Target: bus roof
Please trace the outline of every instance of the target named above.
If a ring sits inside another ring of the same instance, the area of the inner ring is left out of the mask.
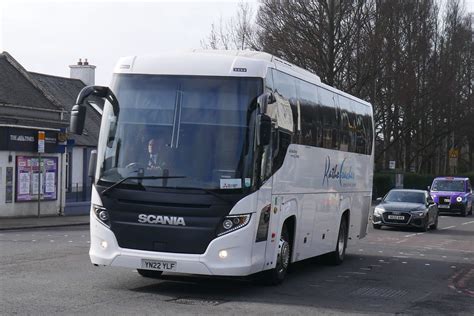
[[[369,103],[321,82],[320,77],[302,68],[267,53],[247,50],[211,50],[195,49],[187,51],[163,53],[151,56],[130,56],[121,58],[116,65],[113,73],[136,74],[184,75],[217,76],[256,77],[265,78],[267,73],[268,68],[275,68],[288,74],[350,98],[369,106]]]

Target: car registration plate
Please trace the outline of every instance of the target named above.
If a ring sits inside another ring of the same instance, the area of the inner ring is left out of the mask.
[[[445,204],[446,203],[450,203],[450,199],[444,199]]]
[[[439,203],[438,208],[449,208],[449,205],[440,204]]]
[[[404,216],[398,215],[388,215],[388,219],[400,220],[404,220],[405,218]]]
[[[142,263],[141,261],[142,268],[146,269],[162,271],[176,271],[177,265],[176,261],[168,261],[154,260],[142,259]]]

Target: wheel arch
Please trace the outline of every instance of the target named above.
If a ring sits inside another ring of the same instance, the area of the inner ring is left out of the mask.
[[[290,240],[289,240],[291,247],[291,262],[294,262],[294,253],[296,238],[295,233],[296,235],[296,224],[297,218],[296,220],[296,215],[291,215],[287,217],[286,217],[284,221],[283,222],[282,227],[285,226],[287,227]]]

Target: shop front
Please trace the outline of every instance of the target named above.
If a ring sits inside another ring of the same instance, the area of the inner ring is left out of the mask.
[[[66,178],[64,177],[66,168],[64,156],[66,139],[65,134],[58,129],[43,129],[14,126],[0,126],[0,217],[17,217],[59,215],[64,212]],[[44,133],[44,142],[38,146],[38,135],[40,131]]]

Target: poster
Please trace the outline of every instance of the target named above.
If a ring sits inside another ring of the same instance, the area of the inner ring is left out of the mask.
[[[5,202],[8,203],[12,203],[13,199],[13,167],[6,167],[6,181]]]
[[[39,168],[39,161],[37,156],[16,156],[16,175],[17,179],[16,184],[16,201],[37,201],[38,197],[38,191],[40,192],[41,200],[56,200],[57,198],[58,161],[58,157],[41,157],[41,171]]]

